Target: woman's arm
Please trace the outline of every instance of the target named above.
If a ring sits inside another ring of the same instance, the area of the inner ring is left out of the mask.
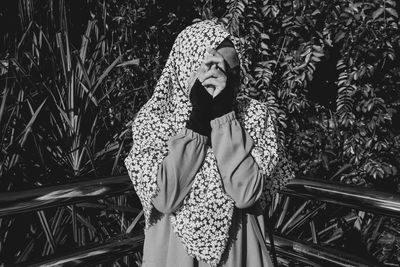
[[[179,207],[183,200],[190,190],[196,174],[203,162],[206,154],[208,137],[202,135],[189,129],[185,128],[182,132],[171,138],[168,142],[169,153],[164,159],[158,170],[157,184],[160,190],[158,194],[153,200],[153,204],[156,209],[163,213],[172,213]]]
[[[211,137],[212,148],[217,161],[218,166],[223,182],[226,193],[231,196],[238,208],[246,208],[252,206],[261,196],[263,187],[265,182],[257,164],[250,153],[254,145],[253,141],[249,134],[244,130],[236,119],[234,110],[211,121],[212,132]]]

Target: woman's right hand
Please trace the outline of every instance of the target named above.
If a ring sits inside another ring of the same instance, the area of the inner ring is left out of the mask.
[[[212,118],[213,113],[212,112],[212,100],[213,100],[212,96],[204,87],[200,82],[199,79],[196,79],[191,88],[189,95],[189,99],[192,105],[192,109],[190,114],[189,119],[186,124],[186,127],[200,134],[205,136],[210,137],[211,129],[210,122]]]
[[[207,49],[207,53],[203,62],[198,71],[197,76],[199,80],[206,89],[209,94],[214,98],[221,92],[225,89],[227,83],[226,66],[223,56],[214,49]]]

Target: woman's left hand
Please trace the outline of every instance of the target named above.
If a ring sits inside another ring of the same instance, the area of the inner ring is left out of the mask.
[[[214,99],[220,92],[225,89],[227,83],[226,66],[223,56],[214,49],[207,49],[208,54],[205,58],[203,63],[206,67],[206,71],[200,73],[198,77],[199,80],[205,88],[213,88],[213,93],[212,95]]]

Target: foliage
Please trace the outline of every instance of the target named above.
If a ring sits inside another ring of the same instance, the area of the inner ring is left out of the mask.
[[[227,0],[227,15],[222,19],[230,28],[232,32],[241,36],[248,55],[244,68],[247,72],[244,78],[249,84],[249,94],[269,103],[281,130],[281,140],[285,135],[289,153],[296,164],[298,174],[360,185],[374,184],[397,192],[398,181],[399,159],[394,156],[399,154],[399,104],[400,94],[398,90],[400,67],[398,58],[400,54],[399,7],[395,1],[279,1]],[[326,222],[327,229],[336,229],[340,232],[330,234],[325,240],[343,240],[349,229],[356,232],[366,240],[374,239],[365,248],[383,264],[398,264],[396,241],[400,233],[389,224],[379,225],[371,238],[370,224],[376,219],[358,214],[361,223],[353,223],[348,227],[336,227],[319,217],[321,222]],[[302,212],[297,208],[291,216],[299,216]],[[276,230],[285,233],[285,228],[279,228],[279,219]],[[323,207],[316,215],[326,214]],[[276,217],[283,218],[284,213],[280,212]],[[305,210],[309,204],[300,207]],[[385,240],[382,236],[392,236]],[[330,231],[321,230],[325,234]],[[398,221],[392,221],[395,226]]]
[[[229,13],[232,18],[231,29],[239,33],[247,46],[250,60],[246,61],[247,77],[252,89],[251,94],[269,102],[278,115],[277,119],[286,131],[290,152],[298,166],[298,173],[312,177],[333,178],[347,183],[364,184],[397,184],[397,176],[400,164],[393,156],[399,152],[399,132],[393,120],[399,117],[398,100],[400,96],[396,89],[399,79],[399,63],[395,59],[399,54],[398,8],[395,1],[302,1],[229,1]],[[334,176],[345,165],[346,170]]]
[[[114,87],[105,81],[110,72],[121,63],[122,54],[113,59],[108,51],[110,45],[99,27],[98,21],[92,19],[87,21],[80,45],[76,46],[71,42],[66,20],[60,23],[61,29],[46,29],[33,20],[26,25],[22,25],[23,33],[14,54],[7,59],[7,69],[3,85],[4,91],[1,112],[3,137],[2,142],[3,158],[0,170],[2,189],[12,190],[44,184],[49,184],[76,177],[105,175],[105,170],[111,170],[108,174],[115,172],[122,145],[118,132],[114,132],[105,115],[106,102]],[[67,18],[67,9],[60,4],[59,11],[62,18]],[[123,62],[125,66],[131,62]]]
[[[20,35],[6,34],[2,42],[17,44],[13,49],[3,52],[1,82],[3,93],[0,108],[0,119],[2,139],[1,144],[0,186],[2,191],[13,191],[70,181],[87,177],[113,176],[119,173],[121,168],[118,164],[125,144],[124,135],[125,129],[115,122],[109,103],[114,99],[116,81],[111,79],[111,74],[119,69],[139,64],[137,60],[129,60],[128,52],[113,53],[114,42],[106,37],[105,19],[97,18],[89,18],[81,28],[80,40],[68,31],[71,8],[63,2],[45,1],[44,9],[51,7],[51,12],[36,12],[41,9],[40,3],[32,1],[20,1]],[[81,246],[91,242],[98,242],[121,233],[131,232],[141,216],[135,196],[121,196],[105,200],[99,199],[89,205],[74,205],[12,217],[0,218],[0,253],[1,263],[12,263],[35,259],[57,252],[69,251],[72,246]],[[61,21],[53,19],[59,16]],[[106,207],[113,207],[110,212]],[[48,20],[53,23],[42,23]]]
[[[0,234],[0,245],[1,249],[0,254],[0,266],[13,266],[17,263],[37,261],[43,260],[43,257],[56,253],[67,253],[71,251],[71,248],[88,245],[110,239],[122,233],[130,235],[144,226],[140,222],[143,212],[139,209],[135,207],[137,203],[137,199],[131,199],[125,195],[104,199],[98,199],[92,202],[47,209],[48,210],[21,214],[13,218],[7,217],[0,219],[0,227],[6,230]],[[130,260],[132,265],[128,266],[138,266],[133,264],[139,260],[136,255],[123,257],[125,262]],[[117,259],[110,259],[114,263]]]

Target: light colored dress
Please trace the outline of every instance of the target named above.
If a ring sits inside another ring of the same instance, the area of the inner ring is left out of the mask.
[[[224,252],[232,257],[240,256],[251,259],[246,253],[251,247],[247,243],[251,233],[246,223],[240,221],[247,216],[234,214],[235,209],[241,209],[260,204],[264,209],[276,190],[283,187],[294,175],[290,168],[279,141],[277,128],[272,111],[267,104],[247,97],[249,84],[241,84],[235,100],[236,113],[217,118],[214,122],[211,138],[212,148],[204,145],[206,140],[185,128],[193,107],[190,101],[188,83],[204,61],[207,48],[216,48],[227,38],[232,41],[241,63],[245,49],[241,46],[240,38],[232,36],[224,26],[214,21],[207,20],[188,26],[177,36],[152,96],[136,115],[132,125],[132,148],[124,162],[133,185],[143,207],[147,240],[155,241],[150,247],[151,241],[146,241],[145,252],[145,264],[152,266],[149,262],[160,258],[162,262],[167,262],[168,255],[174,255],[166,241],[161,239],[166,229],[156,231],[162,222],[161,216],[156,216],[157,210],[170,219],[170,225],[189,255],[215,267],[220,263]],[[238,225],[245,237],[239,241],[227,242],[241,234],[229,233],[233,221],[239,221]],[[240,252],[231,254],[227,246],[232,248],[237,242],[243,242],[235,246],[241,248]],[[156,249],[159,242],[164,249]],[[202,166],[197,172],[196,166]],[[251,220],[252,225],[257,220]],[[154,249],[148,249],[154,245]]]
[[[211,121],[212,128],[211,137],[212,149],[217,161],[218,168],[222,178],[225,192],[235,201],[235,208],[227,247],[218,266],[237,267],[256,267],[273,266],[268,255],[264,255],[252,225],[249,220],[250,215],[256,217],[262,233],[265,237],[262,209],[257,201],[261,195],[265,181],[260,173],[259,168],[250,153],[254,145],[251,136],[240,126],[233,111]],[[208,138],[186,128],[178,134],[170,139],[168,143],[169,151],[158,170],[157,184],[160,190],[157,196],[153,201],[154,206],[160,213],[153,215],[159,219],[146,231],[145,236],[143,262],[143,267],[208,267],[209,265],[190,256],[186,251],[178,236],[173,232],[170,220],[170,214],[174,213],[180,206],[183,200],[190,190],[196,173],[202,165],[206,153]]]

